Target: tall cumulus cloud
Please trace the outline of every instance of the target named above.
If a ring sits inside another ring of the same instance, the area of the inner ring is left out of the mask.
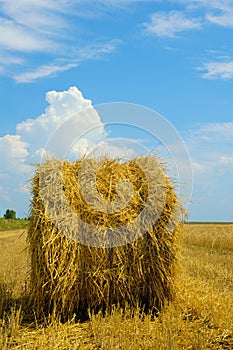
[[[0,192],[0,211],[4,212],[8,206],[17,206],[18,215],[22,216],[26,215],[25,210],[20,208],[25,208],[28,201],[27,191],[25,187],[34,170],[31,164],[40,162],[42,156],[46,150],[49,141],[57,131],[58,135],[54,140],[51,156],[60,157],[60,151],[70,152],[73,156],[77,158],[83,155],[92,145],[101,140],[104,130],[104,126],[98,114],[93,107],[91,100],[85,98],[77,87],[73,86],[66,91],[61,92],[53,91],[47,92],[46,99],[48,106],[43,114],[34,119],[28,119],[20,123],[16,127],[16,135],[6,135],[0,138],[0,160],[1,164],[0,177],[0,188],[5,190]],[[71,148],[68,149],[69,136],[75,141]],[[61,129],[63,125],[67,126],[65,130]],[[91,133],[87,133],[88,129],[93,129]]]

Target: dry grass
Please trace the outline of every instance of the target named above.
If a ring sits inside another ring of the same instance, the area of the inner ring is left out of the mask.
[[[10,231],[0,232],[0,289],[4,289],[3,286],[7,286],[8,293],[9,297],[11,294],[13,298],[19,298],[23,290],[24,290],[29,270],[29,260],[26,251],[27,244],[26,243],[26,238],[27,232],[24,230],[12,230]],[[1,300],[0,305],[1,307]]]
[[[109,311],[113,305],[120,304],[123,308],[126,303],[134,308],[138,306],[156,312],[161,309],[165,301],[173,298],[174,273],[175,269],[178,231],[177,224],[180,220],[181,212],[173,186],[169,182],[159,161],[151,155],[143,158],[138,158],[122,163],[108,158],[92,159],[70,163],[57,160],[49,161],[39,166],[32,181],[33,196],[28,236],[31,259],[31,294],[32,306],[39,319],[51,314],[59,316],[66,320],[76,314],[78,319],[87,319],[87,309]],[[133,188],[131,200],[127,202],[128,190],[117,191],[117,185],[127,178]],[[98,246],[84,245],[80,236],[85,232],[87,238],[91,237]],[[91,205],[84,201],[80,188],[87,191]],[[153,223],[148,221],[158,213],[159,218]],[[73,219],[74,213],[82,220],[82,224]],[[114,247],[104,247],[109,241],[109,235]],[[92,182],[98,191],[89,191]],[[83,162],[86,168],[85,177],[82,172]],[[96,181],[92,174],[92,169],[96,169]],[[114,203],[116,211],[110,210]],[[143,173],[138,163],[143,164]],[[81,187],[78,181],[78,176],[81,177]],[[90,233],[90,225],[95,230]],[[68,209],[63,205],[69,202]],[[106,206],[100,211],[101,204]],[[137,239],[132,238],[137,232]],[[127,237],[129,242],[123,241]],[[142,230],[146,228],[144,235]],[[121,208],[122,203],[126,204]]]
[[[204,248],[212,249],[214,251],[225,251],[229,252],[229,251],[233,252],[232,237],[232,224],[187,224],[187,228],[185,238],[185,243],[188,245]]]
[[[166,307],[153,322],[148,315],[143,315],[137,310],[133,316],[129,308],[124,314],[120,309],[114,309],[112,315],[103,318],[101,314],[92,315],[90,321],[80,324],[72,320],[63,324],[58,320],[50,319],[46,327],[38,326],[35,321],[29,324],[22,320],[25,310],[18,307],[6,310],[5,316],[0,323],[0,349],[35,349],[40,350],[55,349],[130,349],[134,350],[201,349],[233,349],[233,323],[232,319],[233,309],[233,225],[206,225],[185,225],[184,243],[181,252],[180,261],[183,268],[177,279],[178,291],[175,301]],[[25,236],[16,235],[0,240],[0,280],[4,279],[10,292],[13,282],[18,292],[24,284],[27,268],[25,263],[27,259],[26,252],[21,251],[25,248]],[[4,296],[4,290],[1,290],[0,301]],[[17,273],[12,272],[17,268]]]

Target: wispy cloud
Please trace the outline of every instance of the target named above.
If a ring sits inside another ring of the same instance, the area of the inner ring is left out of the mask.
[[[10,69],[11,71],[13,67],[22,66],[23,66],[24,62],[24,59],[19,55],[15,55],[11,53],[7,53],[1,50],[0,51],[0,74],[4,75],[7,74],[7,70]]]
[[[233,79],[233,61],[230,61],[226,62],[213,62],[205,63],[203,66],[195,68],[199,71],[204,71],[203,75],[202,73],[202,78],[207,79]]]
[[[233,27],[233,1],[231,0],[173,0],[174,4],[175,3],[183,4],[186,8],[187,10],[192,11],[203,9],[204,10],[203,14],[203,18],[205,18],[206,23],[210,23],[226,27]]]
[[[99,59],[115,50],[119,42],[113,40],[105,35],[105,38],[97,37],[91,40],[92,44],[86,40],[82,38],[82,30],[80,34],[79,18],[82,14],[88,1],[79,0],[75,1],[65,0],[39,0],[35,1],[23,0],[19,1],[11,0],[0,0],[0,51],[1,55],[0,62],[0,73],[11,76],[19,83],[28,83],[40,78],[52,76],[78,66],[83,61],[87,59]],[[36,66],[34,56],[35,53],[40,53],[40,61],[44,63]],[[103,1],[96,1],[103,5]],[[2,57],[9,58],[4,60]]]
[[[110,31],[99,34],[90,23],[90,18],[97,20],[101,16],[105,19],[111,20],[113,11],[126,10],[130,13],[131,5],[139,3],[162,3],[162,0],[98,0],[94,1],[88,0],[39,0],[35,1],[25,0],[18,1],[12,0],[0,0],[0,56],[11,58],[7,60],[0,59],[0,73],[13,77],[19,83],[28,83],[40,78],[50,77],[78,66],[85,59],[99,59],[113,52],[118,47],[119,41],[113,39]],[[176,38],[180,33],[197,30],[204,29],[207,24],[219,25],[232,28],[233,18],[233,0],[169,0],[168,5],[168,11],[151,13],[150,20],[143,24],[145,33],[159,37]],[[206,72],[203,77],[209,79],[213,79],[211,72],[216,68],[215,63],[210,63],[203,68]],[[219,77],[229,79],[230,73],[224,72]],[[35,54],[39,54],[40,58],[36,62],[44,62],[36,65]],[[227,70],[231,62],[227,62],[226,66]],[[173,9],[179,7],[179,12]]]
[[[219,173],[223,174],[224,172],[227,176],[228,166],[232,161],[233,133],[233,122],[220,122],[218,123],[204,123],[197,126],[193,126],[185,136],[185,140],[191,155],[193,165],[194,173],[199,174],[206,174],[206,176],[211,174],[215,177],[219,175]]]
[[[69,2],[65,2],[61,0],[53,1],[55,0],[49,0],[45,1],[41,0],[34,1],[24,0],[17,1],[13,0],[0,0],[0,7],[3,13],[15,23],[19,24],[25,28],[29,28],[35,32],[45,34],[54,34],[66,26],[66,22],[62,18],[62,13],[66,12],[70,7]]]
[[[201,142],[216,143],[214,142],[220,143],[223,139],[225,144],[228,141],[233,142],[233,122],[222,122],[220,123],[204,123],[198,127],[193,128],[189,138],[192,140],[198,140],[199,144]]]
[[[221,14],[222,15],[207,14],[206,17],[207,21],[208,21],[214,24],[226,27],[233,27],[233,9],[231,8],[232,9],[228,9]]]
[[[14,80],[18,83],[27,83],[32,82],[40,78],[46,77],[57,74],[57,73],[66,71],[70,69],[78,66],[78,64],[74,63],[69,63],[71,64],[61,65],[62,66],[54,65],[45,65],[38,68],[33,71],[29,72],[25,72],[14,76]]]
[[[98,44],[92,44],[82,47],[84,48],[78,49],[76,51],[76,55],[80,61],[84,59],[99,59],[103,56],[101,55],[109,54],[116,50],[117,46],[121,44],[122,42],[121,40],[117,39],[113,39],[106,43]]]
[[[224,164],[228,164],[232,166],[233,166],[233,154],[229,155],[225,155],[221,156],[220,161],[220,162]]]
[[[16,56],[17,55],[13,56],[13,55],[1,52],[0,53],[0,64],[6,65],[17,64],[21,64],[25,61],[21,58]]]
[[[211,23],[221,26],[228,27],[233,27],[233,1],[231,0],[213,0],[215,1],[205,0],[207,1],[203,1],[203,2],[206,7],[207,11],[206,16],[206,20]]]
[[[29,52],[38,51],[51,50],[51,41],[40,37],[34,33],[29,32],[27,29],[16,23],[11,20],[3,19],[5,18],[0,18],[0,30],[1,34],[0,39],[0,47],[3,49],[19,51],[24,51]]]
[[[175,37],[176,34],[181,32],[190,30],[199,29],[202,27],[202,22],[200,18],[196,18],[188,17],[185,13],[178,11],[173,10],[168,13],[164,12],[154,13],[151,17],[151,21],[145,24],[146,29],[145,30],[147,33],[156,35],[160,37]]]
[[[184,137],[191,156],[194,176],[194,189],[192,199],[191,216],[197,220],[232,220],[232,196],[233,156],[232,152],[233,146],[233,123],[229,122],[221,123],[208,123],[197,126],[193,126]],[[211,206],[212,209],[209,211],[205,209]],[[221,209],[221,206],[224,206],[224,213]]]
[[[173,0],[174,4],[175,3],[183,4],[186,10],[185,11],[193,14],[198,13],[202,19],[203,29],[210,25],[221,26],[232,30],[233,26],[233,0]],[[233,79],[233,61],[232,56],[228,54],[224,56],[220,56],[218,51],[212,50],[212,58],[205,63],[195,68],[202,73],[201,77],[204,79],[214,80],[221,79],[226,80]]]
[[[183,4],[189,8],[191,9],[198,8],[202,7],[208,9],[215,9],[224,10],[228,8],[233,4],[233,0],[172,0],[173,3],[176,3]]]
[[[209,123],[203,124],[201,128],[200,127],[199,132],[205,134],[203,133],[215,135],[215,137],[218,136],[222,138],[224,138],[225,142],[226,140],[230,140],[233,141],[233,122],[223,122],[219,123]]]
[[[201,162],[195,161],[193,161],[192,164],[193,170],[196,174],[199,173],[199,174],[208,171],[208,169],[207,165]]]
[[[173,10],[169,12],[158,12],[151,15],[151,21],[145,24],[146,28],[146,32],[162,37],[175,37],[177,33],[185,31],[203,28],[209,23],[226,27],[233,27],[233,0],[172,0],[171,2],[179,5],[183,5],[183,11],[177,11]]]
[[[82,61],[87,60],[95,59],[95,60],[99,59],[103,57],[103,55],[109,54],[115,50],[119,42],[121,41],[117,40],[113,40],[108,43],[104,44],[93,45],[89,45],[80,49],[78,49],[73,53],[76,58],[72,59],[57,60],[49,64],[40,66],[25,72],[20,73],[13,76],[14,80],[18,83],[30,83],[34,81],[45,77],[54,76],[61,72],[64,72],[73,68],[79,66]]]
[[[186,143],[190,153],[192,161],[194,174],[194,201],[196,201],[198,197],[200,201],[204,202],[208,196],[213,197],[221,197],[221,193],[230,193],[224,188],[226,187],[233,188],[231,187],[233,172],[233,157],[232,153],[233,141],[233,123],[209,123],[196,126],[189,130],[189,135],[185,137]]]

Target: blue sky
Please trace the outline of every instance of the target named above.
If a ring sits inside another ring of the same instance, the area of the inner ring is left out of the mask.
[[[111,0],[104,1],[72,0],[22,1],[8,0],[0,0],[0,114],[1,118],[0,145],[1,166],[0,171],[0,216],[9,208],[15,209],[19,216],[27,216],[29,198],[27,188],[27,181],[34,172],[29,164],[37,161],[41,150],[53,131],[73,113],[80,111],[84,108],[104,103],[121,102],[138,104],[155,110],[172,123],[184,140],[190,154],[194,174],[192,200],[189,219],[201,221],[233,221],[232,210],[233,188],[232,184],[233,172],[233,45],[233,0],[173,0],[169,1]],[[86,125],[90,126],[93,120],[86,118]],[[135,130],[134,138],[140,137]]]

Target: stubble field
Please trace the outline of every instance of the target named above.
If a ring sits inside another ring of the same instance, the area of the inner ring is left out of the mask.
[[[167,349],[233,349],[233,224],[186,224],[184,230],[176,281],[177,294],[174,302],[169,305],[152,321],[150,315],[143,315],[137,310],[132,317],[130,310],[126,310],[124,315],[121,310],[116,308],[110,316],[90,315],[90,321],[83,323],[76,323],[72,320],[64,324],[54,319],[47,320],[47,325],[38,324],[35,316],[33,320],[28,318],[25,303],[29,279],[28,275],[29,269],[26,246],[26,230],[6,231],[0,232],[0,349],[65,349],[130,349],[134,350]]]

